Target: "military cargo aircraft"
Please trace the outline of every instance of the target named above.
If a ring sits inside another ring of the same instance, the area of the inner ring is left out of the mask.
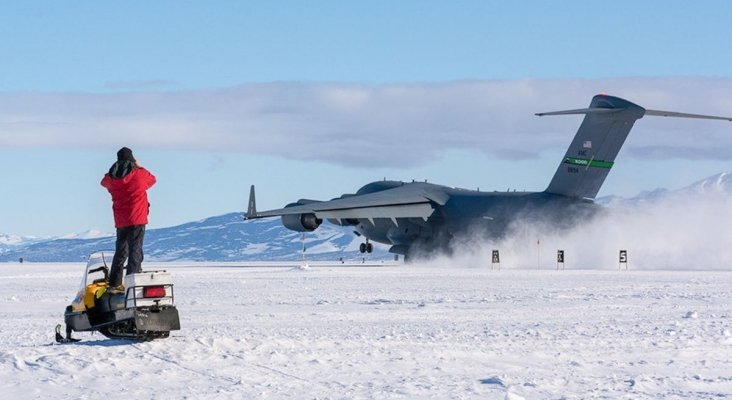
[[[520,220],[532,223],[548,223],[558,227],[570,227],[593,216],[600,209],[593,201],[610,171],[621,148],[635,122],[645,116],[658,116],[726,120],[732,122],[732,117],[724,117],[651,110],[617,97],[601,94],[593,97],[588,108],[535,114],[540,116],[582,114],[584,119],[546,190],[539,192],[490,192],[461,189],[423,182],[376,181],[363,186],[354,194],[346,194],[328,201],[301,199],[280,209],[257,211],[254,185],[251,189],[246,219],[280,216],[285,227],[296,232],[309,232],[318,228],[324,220],[343,226],[353,226],[355,234],[366,238],[360,247],[361,253],[373,251],[371,241],[391,245],[389,251],[409,258],[436,251],[449,251],[451,242],[461,234],[482,234],[489,238],[499,238],[507,233],[512,223]]]

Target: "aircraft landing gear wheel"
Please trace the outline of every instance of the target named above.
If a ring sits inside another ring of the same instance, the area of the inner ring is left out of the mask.
[[[373,251],[373,246],[370,242],[366,241],[365,243],[361,243],[359,247],[360,254],[361,253],[372,253]]]

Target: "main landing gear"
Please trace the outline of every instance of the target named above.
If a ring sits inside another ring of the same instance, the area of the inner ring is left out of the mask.
[[[361,253],[372,253],[373,249],[373,245],[367,239],[365,243],[361,243],[359,247],[360,254]]]

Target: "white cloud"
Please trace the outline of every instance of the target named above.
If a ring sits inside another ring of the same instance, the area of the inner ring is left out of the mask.
[[[150,149],[189,149],[276,155],[295,160],[319,160],[339,165],[400,167],[421,165],[448,149],[481,149],[497,158],[522,159],[537,157],[544,150],[565,148],[579,125],[580,117],[534,117],[535,112],[586,107],[593,95],[603,91],[625,98],[648,108],[697,113],[732,115],[732,78],[623,78],[625,79],[469,81],[427,84],[368,86],[354,84],[284,83],[252,84],[214,90],[99,94],[77,93],[0,93],[0,147],[116,148],[121,145]],[[724,122],[654,118],[647,117],[637,123],[623,154],[627,157],[731,159],[732,155],[732,125]]]

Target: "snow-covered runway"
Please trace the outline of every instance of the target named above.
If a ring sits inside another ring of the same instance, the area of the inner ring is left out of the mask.
[[[63,320],[63,310],[76,292],[83,264],[0,264],[0,392],[3,398],[198,398],[406,398],[528,399],[543,398],[722,398],[732,396],[732,272],[500,270],[477,268],[410,266],[359,267],[313,266],[309,269],[188,265],[152,265],[172,271],[182,328],[168,339],[143,343],[110,340],[98,334],[76,333],[81,343],[63,345],[53,344],[53,326]]]

